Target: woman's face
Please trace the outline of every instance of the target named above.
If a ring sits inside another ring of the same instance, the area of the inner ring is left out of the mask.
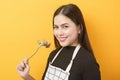
[[[59,42],[61,46],[65,47],[66,46],[74,46],[78,45],[78,35],[80,32],[80,27],[75,24],[72,20],[65,16],[61,14],[60,14],[56,16],[55,15],[54,22],[54,34],[56,38]]]

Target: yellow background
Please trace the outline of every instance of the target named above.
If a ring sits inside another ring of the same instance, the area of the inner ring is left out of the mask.
[[[37,40],[42,39],[44,39],[52,43],[51,48],[47,49],[43,46],[36,55],[31,59],[29,63],[31,68],[30,74],[37,80],[40,80],[44,70],[48,55],[54,48],[53,41],[52,20],[52,16],[54,12],[60,5],[70,3],[74,3],[78,5],[81,9],[83,13],[87,27],[92,46],[94,50],[96,58],[100,65],[102,80],[120,80],[120,45],[120,0],[40,0],[0,0],[0,80],[22,80],[17,73],[16,68],[17,64],[23,59],[27,56],[28,57],[36,50],[37,46]]]

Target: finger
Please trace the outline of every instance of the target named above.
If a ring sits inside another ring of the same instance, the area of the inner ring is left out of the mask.
[[[23,71],[24,70],[22,66],[19,64],[18,64],[16,68],[18,71]]]
[[[27,64],[29,63],[29,59],[27,57],[24,59],[24,63]]]
[[[27,67],[28,68],[29,67],[28,62],[28,58],[26,58],[18,64],[16,68],[17,68],[18,71],[25,71],[23,70]]]
[[[25,64],[26,68],[26,69],[30,69],[29,65],[27,64]]]
[[[18,69],[21,71],[25,71],[24,70],[26,67],[25,63],[23,61],[18,65]]]
[[[26,67],[24,62],[23,60],[20,64],[21,67],[25,68]]]

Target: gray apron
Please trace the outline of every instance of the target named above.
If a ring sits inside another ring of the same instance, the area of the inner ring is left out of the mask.
[[[46,74],[44,80],[68,80],[70,73],[69,72],[72,66],[73,62],[74,59],[77,54],[78,50],[80,49],[80,45],[78,45],[75,49],[73,53],[72,59],[71,60],[65,71],[62,69],[51,65],[57,57],[62,50],[63,48],[60,49],[57,53],[53,59],[51,63],[49,63],[48,68],[46,72]]]

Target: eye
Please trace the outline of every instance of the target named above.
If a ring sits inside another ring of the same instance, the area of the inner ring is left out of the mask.
[[[65,29],[70,27],[68,25],[64,25],[63,28],[65,28]]]
[[[60,27],[56,26],[53,26],[53,29],[58,29]]]

